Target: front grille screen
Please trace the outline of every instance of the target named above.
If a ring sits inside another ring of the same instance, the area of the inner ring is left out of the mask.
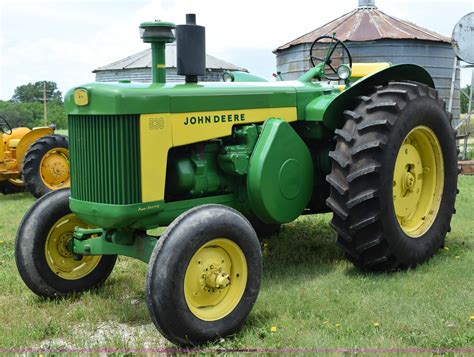
[[[70,115],[68,119],[71,172],[71,196],[76,199],[86,201],[108,204],[123,205],[141,203],[140,157],[139,126],[139,115]]]

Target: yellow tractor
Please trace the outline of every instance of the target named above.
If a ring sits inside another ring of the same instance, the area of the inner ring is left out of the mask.
[[[23,127],[13,129],[5,118],[0,115],[0,192],[5,195],[20,192],[27,190],[37,198],[51,191],[70,186],[69,171],[69,159],[68,142],[65,136],[54,134],[54,129],[49,127],[43,127],[30,129]]]

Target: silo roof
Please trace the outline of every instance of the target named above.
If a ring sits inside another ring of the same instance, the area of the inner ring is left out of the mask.
[[[102,71],[147,68],[151,68],[151,64],[152,60],[151,55],[151,48],[145,50],[104,66],[99,67],[92,72],[94,73]],[[210,55],[206,54],[206,69],[220,69],[236,71],[243,71],[248,72],[248,70]],[[176,43],[171,43],[166,45],[165,56],[166,54],[166,68],[176,68]]]
[[[381,11],[376,6],[370,6],[366,7],[362,6],[332,21],[277,48],[274,52],[280,51],[299,44],[311,43],[320,36],[336,33],[336,37],[342,41],[369,41],[385,39],[421,40],[439,42],[452,43],[450,38],[419,26],[413,23],[393,17]]]

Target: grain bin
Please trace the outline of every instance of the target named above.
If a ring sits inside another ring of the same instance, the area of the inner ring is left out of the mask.
[[[436,87],[446,103],[449,99],[453,64],[455,54],[451,46],[451,39],[407,21],[396,18],[381,11],[375,5],[375,0],[359,0],[359,6],[355,9],[330,22],[275,49],[277,70],[284,81],[295,79],[310,68],[309,51],[312,42],[319,36],[336,34],[337,38],[345,42],[353,57],[353,62],[389,62],[393,64],[406,63],[411,63],[420,65],[427,69],[434,79]],[[460,109],[460,94],[458,89],[455,94],[452,113],[455,119],[459,119]],[[460,71],[455,75],[458,86],[460,81]]]

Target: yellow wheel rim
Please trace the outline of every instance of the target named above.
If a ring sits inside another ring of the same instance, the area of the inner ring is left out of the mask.
[[[70,244],[75,227],[87,228],[88,226],[77,218],[75,214],[68,214],[57,221],[50,230],[47,237],[45,247],[45,254],[47,263],[52,272],[63,279],[70,280],[78,280],[90,274],[97,266],[101,260],[101,256],[83,256],[80,260],[75,259],[73,254],[70,249]]]
[[[444,164],[441,146],[434,132],[426,126],[417,126],[408,133],[401,146],[395,164],[393,179],[393,201],[398,223],[406,235],[413,238],[419,238],[428,231],[437,216],[441,202],[444,185]]]
[[[20,187],[24,187],[25,185],[23,181],[24,180],[18,179],[8,179],[9,182],[14,185]]]
[[[184,281],[184,292],[186,303],[193,314],[201,320],[210,321],[215,321],[223,318],[233,311],[243,296],[246,287],[248,272],[245,256],[239,246],[229,239],[219,238],[208,242],[199,248],[191,259],[186,271]]]
[[[53,148],[46,153],[43,157],[40,164],[40,176],[44,184],[51,190],[55,190],[70,186],[69,169],[69,153],[67,148]]]

